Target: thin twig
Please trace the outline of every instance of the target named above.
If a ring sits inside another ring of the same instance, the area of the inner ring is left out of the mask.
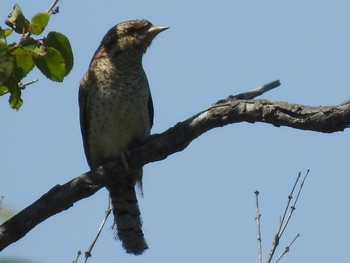
[[[307,170],[307,171],[299,187],[298,192],[296,198],[294,202],[290,207],[290,211],[287,220],[286,220],[282,229],[280,235],[281,236],[286,228],[293,213],[296,208],[296,205],[300,195],[305,182],[306,178],[308,175],[310,170]],[[298,178],[297,180],[299,180],[300,176],[300,172]]]
[[[296,206],[296,204],[298,200],[300,195],[306,179],[308,175],[310,170],[308,169],[300,185],[299,190],[297,194],[297,196],[293,205],[294,206]]]
[[[55,14],[59,12],[59,10],[58,6],[55,6],[58,4],[59,0],[55,0],[53,3],[46,12],[50,14],[51,16],[51,14]]]
[[[260,87],[256,88],[246,92],[235,95],[230,95],[227,99],[223,99],[218,101],[212,105],[209,109],[218,107],[222,107],[226,103],[233,100],[247,100],[252,99],[259,96],[268,91],[278,87],[281,85],[280,80],[276,80],[274,81],[273,81]]]
[[[287,220],[287,224],[285,224],[285,220],[287,216],[288,211],[290,207],[291,199],[292,201],[294,191],[297,184],[299,180],[301,173],[299,173],[297,178],[288,197],[284,211],[282,218],[281,216],[280,219],[279,226],[277,232],[274,236],[273,242],[267,259],[266,261],[267,263],[271,262],[272,259],[277,247],[278,247],[280,239],[283,233],[285,228],[287,225],[289,220]]]
[[[289,245],[285,247],[285,248],[280,255],[276,260],[274,263],[278,263],[281,258],[288,252],[289,252],[289,250],[292,245],[295,241],[300,235],[301,234],[297,234],[294,238],[290,243]]]
[[[74,263],[78,263],[78,260],[81,254],[81,250],[79,250],[78,249],[77,254],[76,258],[71,262]]]
[[[271,249],[270,250],[268,257],[266,261],[266,263],[270,263],[272,259],[276,249],[277,248],[279,244],[280,236],[277,234],[275,234],[274,237]]]
[[[111,201],[109,200],[107,209],[106,209],[104,218],[103,219],[95,237],[91,244],[89,248],[85,253],[84,263],[86,263],[89,257],[91,257],[91,252],[102,230],[106,222],[106,221],[112,210],[111,207]]]
[[[269,255],[266,261],[267,263],[271,262],[277,247],[279,244],[280,239],[288,225],[291,218],[295,209],[296,209],[296,204],[299,198],[301,192],[304,185],[305,180],[309,173],[308,169],[299,187],[298,191],[297,196],[293,204],[291,206],[291,200],[292,200],[295,189],[300,179],[301,175],[301,173],[299,173],[294,184],[289,196],[288,195],[288,200],[285,208],[284,213],[280,221],[279,227],[277,233],[275,234],[271,249],[270,250]],[[282,253],[283,255],[289,251],[285,251],[287,252]],[[294,240],[300,235],[296,235],[298,236],[293,240],[294,243]]]
[[[252,99],[257,97],[268,91],[273,89],[279,87],[281,84],[279,80],[274,80],[276,81],[273,81],[260,87],[254,89],[247,92],[246,92],[232,96],[229,96],[229,99]]]
[[[292,189],[288,197],[288,200],[285,207],[284,213],[280,222],[279,228],[277,233],[278,233],[280,237],[282,235],[284,230],[286,226],[285,221],[286,223],[286,216],[288,211],[291,206],[290,205],[291,201],[293,198],[294,191],[296,187],[298,182],[299,182],[301,176],[301,172],[300,171],[296,179]],[[288,223],[288,220],[287,221]]]
[[[18,85],[20,89],[24,89],[26,86],[30,85],[39,81],[39,79],[35,79],[26,83],[21,83],[23,82],[18,83]]]
[[[259,209],[259,192],[260,191],[256,190],[253,192],[255,193],[256,201],[256,215],[255,219],[257,227],[257,232],[258,238],[257,236],[258,246],[258,262],[261,263],[262,263],[262,245],[261,230],[261,226],[260,221],[261,215]]]

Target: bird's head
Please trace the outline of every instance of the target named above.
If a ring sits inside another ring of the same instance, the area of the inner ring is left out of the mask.
[[[165,30],[169,28],[168,26],[153,26],[152,23],[146,20],[131,20],[118,24],[109,30],[103,39],[100,45],[108,50],[113,48],[115,52],[123,51],[133,49],[139,50],[144,53],[149,46],[156,35]]]

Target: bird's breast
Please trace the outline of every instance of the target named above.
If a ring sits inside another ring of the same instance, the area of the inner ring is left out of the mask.
[[[150,118],[148,110],[148,104],[150,93],[147,79],[144,72],[120,72],[111,70],[111,67],[106,67],[105,71],[96,72],[94,87],[90,88],[89,103],[89,112],[90,116],[88,137],[91,159],[95,165],[99,165],[108,161],[116,159],[122,151],[129,147],[132,143],[136,143],[145,139],[150,133]]]

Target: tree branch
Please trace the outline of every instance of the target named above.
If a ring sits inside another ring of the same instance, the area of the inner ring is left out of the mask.
[[[58,13],[59,11],[59,7],[57,5],[59,1],[60,0],[54,0],[54,1],[47,11],[46,12],[53,15]]]
[[[151,162],[159,161],[176,152],[183,150],[197,137],[211,129],[245,121],[250,123],[263,122],[279,127],[286,126],[298,129],[329,133],[342,131],[350,125],[350,100],[336,106],[328,106],[312,107],[301,105],[270,101],[262,99],[251,99],[281,85],[278,81],[274,81],[257,89],[219,101],[207,109],[195,115],[160,134],[152,134],[144,144],[129,150],[125,157],[129,168],[137,168]],[[118,160],[104,165],[95,171],[90,171],[78,177],[63,185],[57,185],[35,202],[4,223],[0,227],[0,251],[22,237],[38,224],[51,216],[69,208],[76,202],[92,195],[110,182],[114,182],[121,179],[126,173],[127,168],[123,166],[123,161]]]

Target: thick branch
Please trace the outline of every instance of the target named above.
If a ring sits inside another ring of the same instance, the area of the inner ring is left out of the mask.
[[[257,89],[221,100],[205,110],[180,123],[160,134],[154,134],[142,145],[129,150],[126,159],[130,168],[140,167],[148,163],[161,160],[174,153],[183,150],[197,137],[211,129],[229,124],[243,122],[263,122],[278,126],[287,126],[298,129],[329,133],[343,130],[349,126],[350,120],[350,100],[336,106],[327,106],[313,107],[272,101],[251,99],[271,89],[280,86],[279,81],[275,81]],[[77,201],[92,195],[111,181],[120,180],[126,172],[126,168],[120,164],[124,163],[118,160],[102,166],[96,171],[86,173],[63,185],[57,185],[39,199],[0,226],[0,250],[1,250],[22,237],[38,224],[51,216],[69,208]]]

